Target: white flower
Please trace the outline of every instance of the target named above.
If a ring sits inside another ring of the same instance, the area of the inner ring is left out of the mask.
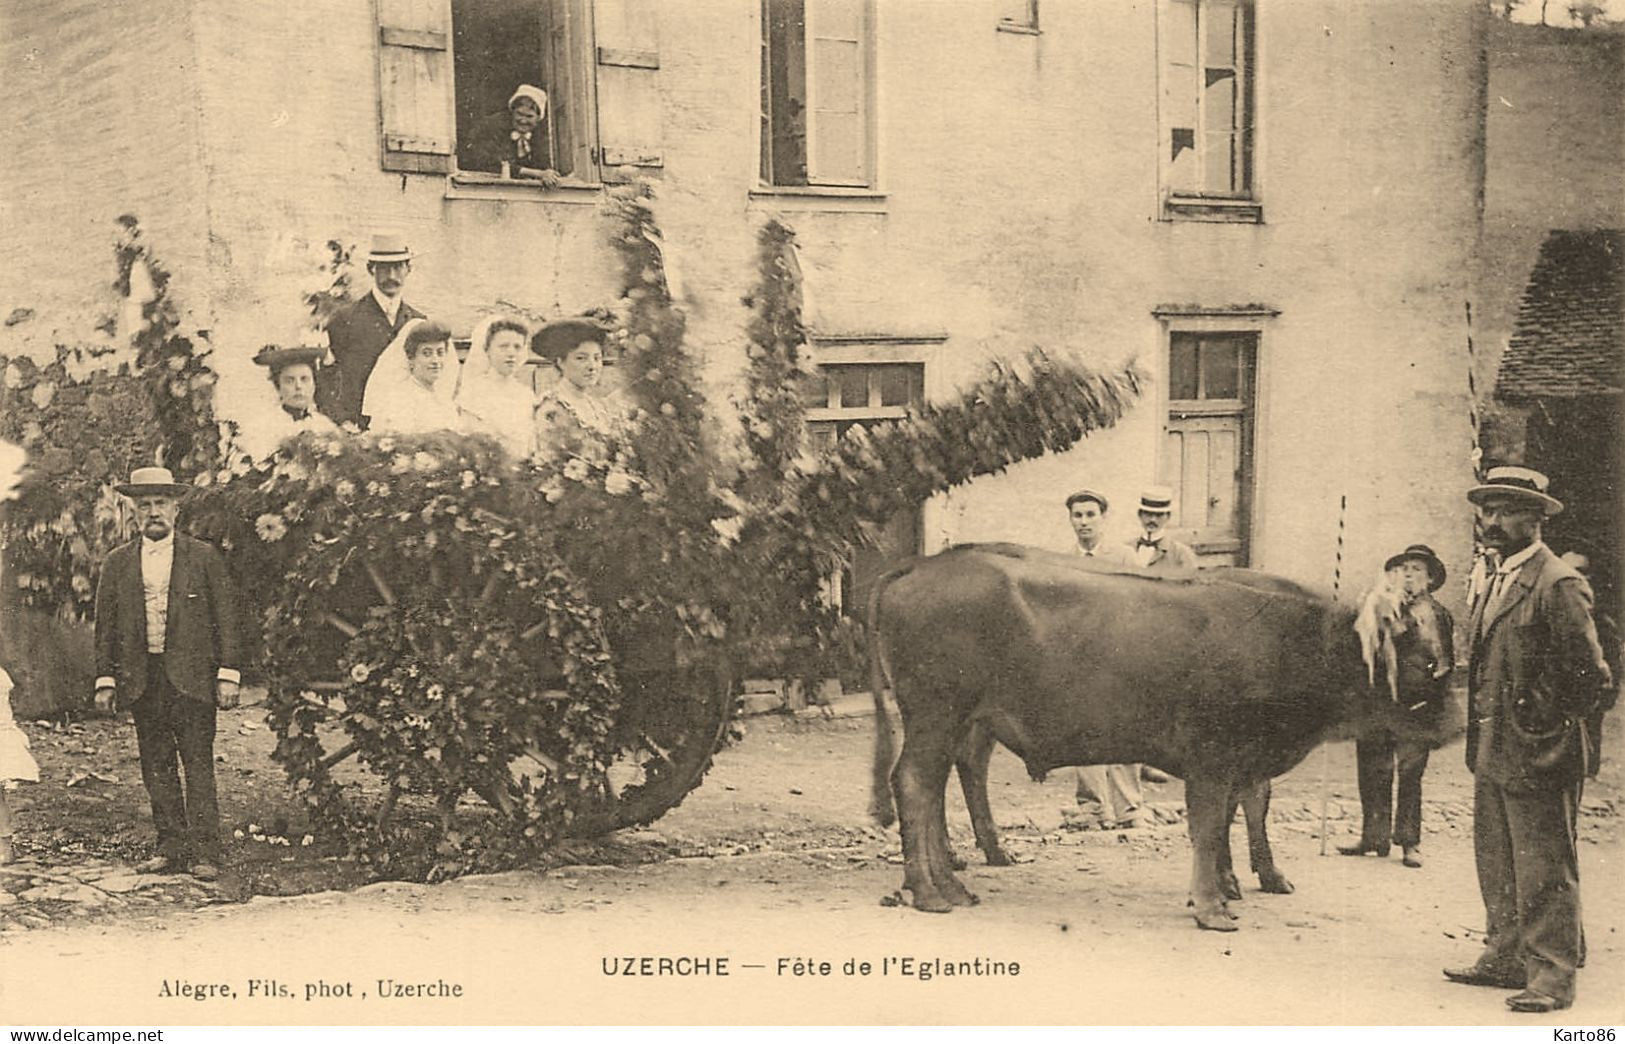
[[[564,490],[562,486],[555,481],[550,481],[540,487],[548,503],[556,503],[564,496]]]
[[[585,481],[589,473],[588,464],[579,457],[573,457],[567,462],[562,471],[565,477],[577,482]]]
[[[256,531],[262,541],[269,542],[276,542],[286,535],[287,529],[282,517],[273,513],[267,513],[259,516],[255,523]]]
[[[412,464],[411,459],[404,454],[397,454],[392,458],[390,469],[392,473],[400,474],[405,472],[411,468]]]
[[[355,484],[348,479],[340,479],[335,484],[334,490],[336,495],[342,499],[347,499],[353,496],[356,490]]]
[[[461,486],[465,489],[471,488],[477,482],[477,477],[474,471],[470,470],[464,470],[461,474]]]
[[[427,699],[431,701],[439,701],[443,699],[443,689],[441,685],[437,684],[433,684],[427,689],[425,694]]]
[[[611,467],[606,475],[605,482],[605,490],[612,495],[622,495],[631,491],[634,486],[634,481],[631,475],[623,469],[616,467]]]
[[[393,452],[395,446],[395,442],[392,438],[384,437],[379,439],[377,444],[378,448],[381,452],[388,453]]]
[[[424,472],[432,471],[440,465],[439,459],[430,453],[423,451],[418,451],[413,458],[413,463],[417,470]]]
[[[350,670],[350,676],[353,681],[358,684],[365,683],[368,679],[370,675],[370,667],[364,663],[355,663]]]

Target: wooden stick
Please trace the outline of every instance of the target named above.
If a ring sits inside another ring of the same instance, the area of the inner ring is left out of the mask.
[[[1322,744],[1322,755],[1320,761],[1320,856],[1328,855],[1328,836],[1329,774],[1330,744]],[[1345,534],[1347,498],[1346,492],[1340,498],[1333,584],[1333,602],[1340,600],[1340,593]]]

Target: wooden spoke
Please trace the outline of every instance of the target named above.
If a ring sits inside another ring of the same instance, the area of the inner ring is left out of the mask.
[[[334,612],[328,611],[323,613],[321,618],[324,622],[349,638],[353,638],[359,633],[360,628]]]
[[[660,746],[645,733],[639,733],[639,739],[641,744],[649,751],[655,754],[663,761],[670,763],[672,760],[670,752]]]
[[[364,569],[375,588],[380,598],[388,605],[395,605],[397,600],[390,586],[374,563],[367,559],[364,563]]]
[[[358,743],[352,742],[322,759],[320,765],[325,769],[330,769],[356,753],[358,749]]]
[[[502,573],[498,571],[493,571],[487,580],[479,595],[479,601],[482,605],[489,606],[494,598],[502,579]]]
[[[562,775],[562,763],[553,758],[533,745],[526,745],[525,753],[548,769],[554,776]]]
[[[548,626],[548,621],[544,620],[535,624],[521,633],[520,637],[522,641],[531,641],[546,631]]]

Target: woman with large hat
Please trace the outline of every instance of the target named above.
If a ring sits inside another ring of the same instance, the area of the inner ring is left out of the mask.
[[[337,425],[315,407],[317,372],[324,349],[311,347],[284,348],[267,344],[254,356],[255,364],[265,367],[277,397],[277,407],[266,406],[239,426],[238,441],[254,460],[260,460],[270,456],[283,441],[305,432],[333,433],[338,431]]]
[[[538,361],[550,362],[559,371],[559,380],[539,399],[535,413],[537,455],[550,456],[566,452],[592,456],[603,454],[605,438],[620,429],[628,412],[621,397],[602,391],[604,325],[584,317],[559,320],[544,325],[532,338],[531,347]]]

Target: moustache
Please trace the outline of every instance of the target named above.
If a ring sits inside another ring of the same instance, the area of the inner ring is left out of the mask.
[[[1483,536],[1487,539],[1506,539],[1507,535],[1504,531],[1498,528],[1491,528],[1484,531]]]

